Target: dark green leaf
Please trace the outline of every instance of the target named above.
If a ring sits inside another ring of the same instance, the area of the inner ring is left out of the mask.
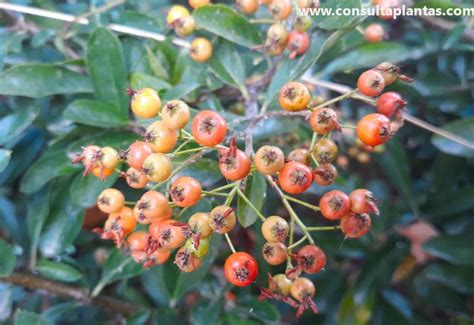
[[[135,262],[131,256],[123,254],[120,250],[114,248],[108,257],[106,262],[102,271],[102,275],[92,294],[94,296],[100,293],[101,290],[107,285],[115,281],[129,278],[137,275],[144,271],[144,269],[142,265]]]
[[[440,283],[461,293],[470,295],[474,294],[474,278],[472,275],[474,271],[474,268],[461,267],[442,264],[430,264],[423,272],[427,279],[435,282]]]
[[[13,271],[15,269],[16,263],[16,257],[14,253],[13,248],[10,244],[5,241],[1,239],[0,240],[0,278],[9,276]]]
[[[78,309],[82,305],[80,302],[72,301],[70,302],[59,303],[55,305],[48,308],[42,312],[41,317],[49,321],[53,322],[57,322],[60,320],[64,320],[64,315],[68,313],[72,312]]]
[[[159,91],[163,89],[167,89],[171,88],[171,85],[167,82],[163,80],[147,75],[140,73],[136,72],[138,73],[133,73],[130,78],[131,87],[134,89],[138,89],[147,88],[145,87],[156,89],[154,90]]]
[[[115,173],[108,177],[103,181],[96,177],[90,176],[84,176],[80,172],[74,179],[72,183],[70,188],[71,194],[73,201],[76,205],[81,207],[86,208],[90,207],[94,205],[100,193],[107,188],[111,187],[116,181],[118,177],[118,173]]]
[[[128,106],[128,99],[126,95],[126,85],[127,75],[125,67],[125,62],[122,47],[117,37],[107,29],[102,27],[98,27],[91,36],[88,43],[87,52],[87,63],[89,72],[93,83],[96,96],[99,100],[112,103],[118,110],[117,112],[121,118],[127,118]]]
[[[445,216],[451,216],[456,213],[462,212],[470,209],[474,207],[474,200],[472,199],[474,194],[474,185],[469,185],[464,187],[448,192],[441,191],[430,196],[427,206],[429,207],[426,213],[428,217],[433,218],[437,218]]]
[[[107,102],[83,99],[81,100],[77,100],[68,105],[68,106],[64,112],[64,117],[78,123],[105,128],[120,127],[128,124],[129,122],[125,115],[120,114],[118,109],[114,105]]]
[[[31,244],[30,247],[30,255],[33,264],[36,257],[40,236],[45,222],[50,212],[50,208],[51,186],[49,185],[37,192],[31,195],[27,208],[27,220],[28,232],[30,239]]]
[[[216,324],[218,321],[222,307],[222,303],[218,301],[212,301],[203,299],[193,306],[190,317],[191,324],[199,325],[210,324]]]
[[[55,149],[50,149],[45,152],[29,169],[22,179],[20,187],[21,191],[25,193],[34,193],[51,180],[59,176],[71,174],[78,170],[81,166],[77,165],[73,165],[65,150]]]
[[[4,171],[7,167],[10,161],[12,150],[0,149],[0,173]]]
[[[35,119],[38,113],[38,108],[34,107],[29,107],[25,109],[21,109],[15,113],[5,117],[0,120],[0,145],[4,144],[10,140],[14,138],[26,129]]]
[[[18,217],[16,207],[12,201],[6,197],[0,195],[0,224],[2,231],[5,231],[14,241],[18,243],[22,243],[25,235],[24,229],[22,223],[23,219]]]
[[[263,205],[267,187],[266,181],[264,176],[258,172],[254,172],[251,176],[248,177],[244,194],[246,196],[256,209],[261,210]],[[238,218],[239,222],[243,227],[247,227],[253,224],[256,220],[258,216],[254,210],[239,196],[238,201]]]
[[[52,65],[34,64],[16,65],[0,74],[0,95],[23,96],[37,98],[58,94],[66,94],[89,93],[93,91],[89,79],[84,76],[61,67]]]
[[[265,324],[272,323],[279,323],[280,318],[280,314],[278,310],[271,302],[267,301],[261,301],[254,297],[250,297],[239,303],[239,309],[248,314],[251,318],[255,318]]]
[[[47,219],[40,237],[40,250],[43,256],[48,257],[52,257],[59,254],[66,249],[68,245],[72,244],[82,227],[84,216],[83,210],[72,202],[72,198],[69,189],[70,179],[68,178],[57,183],[56,186],[57,195],[52,203],[49,215]]]
[[[342,15],[336,15],[316,16],[317,26],[322,29],[330,30],[339,29],[346,27],[352,23],[358,16],[350,16],[340,14]],[[338,1],[332,1],[326,2],[321,4],[321,8],[331,8],[334,13],[336,12],[337,8],[342,8],[340,9],[349,8],[360,8],[361,6],[360,0],[340,0]]]
[[[206,30],[232,42],[244,46],[251,47],[262,43],[258,32],[255,26],[250,23],[245,17],[228,7],[223,5],[207,5],[194,10],[193,15],[197,25]]]
[[[423,245],[423,249],[428,253],[432,255],[445,260],[455,265],[474,266],[474,246],[468,244],[472,239],[471,234],[467,234],[463,235],[443,235],[432,239]]]
[[[19,309],[16,313],[15,318],[15,325],[26,325],[24,324],[33,325],[53,325],[53,323],[41,317],[41,315],[28,311]]]
[[[42,276],[55,280],[65,282],[74,282],[82,278],[83,274],[73,267],[67,264],[45,260],[41,260],[37,262],[35,267],[35,271],[39,272]]]
[[[470,158],[474,158],[474,149],[468,147],[457,143],[439,135],[434,135],[432,139],[432,143],[440,150],[448,154]],[[451,132],[465,139],[469,142],[473,145],[472,141],[474,132],[474,117],[470,117],[457,120],[444,125],[443,127],[446,131]]]
[[[405,317],[409,319],[413,317],[413,311],[407,298],[406,298],[397,292],[393,290],[384,290],[382,293],[385,300],[391,305]]]

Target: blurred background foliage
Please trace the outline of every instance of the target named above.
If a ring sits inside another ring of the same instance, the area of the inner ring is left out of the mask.
[[[113,33],[102,27],[112,22],[173,36],[163,22],[172,1],[131,0],[102,14],[90,15],[90,26],[69,26],[54,20],[0,10],[0,277],[29,270],[41,277],[106,294],[144,307],[126,318],[126,323],[139,324],[148,318],[161,323],[225,324],[288,323],[392,324],[415,323],[472,324],[474,313],[474,215],[474,152],[408,123],[380,152],[369,153],[359,146],[350,134],[337,138],[342,156],[339,160],[341,176],[333,187],[347,191],[357,187],[368,187],[380,199],[381,216],[373,219],[373,231],[362,239],[345,241],[340,233],[315,233],[316,242],[328,255],[327,270],[313,277],[317,290],[318,317],[307,313],[297,322],[293,310],[277,303],[257,302],[257,287],[239,289],[224,285],[221,269],[229,248],[216,237],[201,269],[192,274],[181,274],[171,262],[146,271],[88,230],[105,220],[92,206],[101,190],[114,184],[132,200],[141,194],[129,190],[115,175],[103,183],[92,177],[83,178],[78,166],[70,164],[71,155],[87,144],[107,145],[125,149],[137,136],[130,127],[125,89],[149,86],[159,90],[164,99],[183,98],[196,109],[209,108],[222,112],[230,122],[241,118],[246,113],[241,95],[227,96],[228,88],[246,91],[246,80],[268,70],[270,60],[248,48],[260,43],[268,26],[248,24],[240,15],[230,12],[225,20],[219,16],[228,9],[217,7],[193,13],[201,29],[196,33],[212,40],[216,50],[210,63],[198,64],[188,58],[187,51],[172,44]],[[474,136],[474,42],[463,36],[472,31],[473,17],[450,17],[455,27],[449,31],[437,29],[418,17],[405,17],[383,23],[390,36],[380,44],[365,44],[359,29],[378,18],[314,18],[311,51],[296,60],[283,59],[268,89],[258,94],[260,104],[268,103],[271,111],[279,109],[274,95],[285,82],[305,75],[353,86],[360,71],[387,60],[401,65],[404,73],[416,79],[413,84],[396,83],[392,88],[408,98],[408,112],[435,125],[439,125],[472,141]],[[0,279],[0,320],[7,323],[30,324],[124,321],[116,312],[13,285]],[[303,120],[269,118],[254,131],[254,146],[275,142],[287,151],[309,144],[311,133]],[[277,268],[271,269],[262,261],[259,250],[263,242],[256,217],[249,213],[239,213],[240,227],[231,234],[239,250],[253,251],[260,263],[259,285],[267,286],[266,272],[282,272]],[[15,3],[76,15],[104,5],[102,0],[79,1],[20,0]],[[287,214],[274,194],[257,174],[247,188],[254,200],[261,201],[264,215]],[[211,186],[224,182],[211,155],[181,172]],[[342,119],[350,123],[374,108],[348,99],[339,105]],[[415,3],[435,7],[472,6],[472,1],[428,0]],[[308,225],[323,225],[322,217],[303,208],[296,210]],[[315,203],[324,190],[314,186],[302,197]],[[207,211],[217,202],[206,198],[192,211]],[[331,98],[337,94],[315,86],[313,95]],[[359,0],[340,0],[339,6],[360,6]],[[270,17],[263,6],[256,15],[257,19]],[[249,27],[231,30],[233,24]],[[335,5],[330,1],[322,1],[325,6]]]

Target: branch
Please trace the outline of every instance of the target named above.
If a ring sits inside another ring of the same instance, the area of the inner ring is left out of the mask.
[[[34,290],[43,290],[60,297],[70,298],[88,305],[94,306],[112,313],[124,315],[124,317],[128,317],[142,310],[146,309],[146,307],[128,303],[109,296],[101,295],[94,298],[90,297],[87,289],[73,286],[42,278],[26,272],[14,272],[9,276],[4,278],[0,278],[0,282],[5,282],[20,286]]]
[[[419,18],[428,24],[444,31],[450,31],[456,27],[457,23],[445,20],[441,18],[429,16],[420,16]],[[474,29],[470,28],[466,28],[463,33],[463,36],[467,41],[474,42]]]

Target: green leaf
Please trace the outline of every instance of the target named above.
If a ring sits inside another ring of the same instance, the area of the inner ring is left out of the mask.
[[[154,90],[159,91],[163,89],[170,89],[171,85],[167,82],[163,80],[144,74],[140,73],[136,72],[138,73],[133,73],[130,78],[131,87],[134,89],[151,88],[156,89]]]
[[[125,65],[125,61],[122,47],[118,38],[110,31],[102,27],[98,27],[92,34],[88,42],[87,53],[87,64],[94,88],[96,96],[99,100],[111,103],[118,109],[117,112],[121,118],[126,118],[128,111],[128,99],[126,93],[126,87],[127,75]]]
[[[316,24],[319,28],[329,30],[341,29],[351,24],[358,16],[337,15],[333,14],[335,15],[315,16]],[[331,8],[332,12],[336,12],[337,8],[360,8],[361,6],[360,0],[340,0],[338,1],[330,1],[321,4],[321,9],[327,8],[327,9]]]
[[[16,257],[14,253],[13,248],[10,244],[5,241],[1,239],[0,240],[0,278],[9,276],[14,270],[16,265]]]
[[[472,268],[463,267],[441,264],[430,264],[423,272],[426,278],[434,282],[440,283],[461,293],[470,295],[474,294],[474,277],[472,276],[474,269]]]
[[[247,47],[251,47],[262,43],[258,31],[255,26],[250,23],[244,16],[225,5],[207,5],[194,10],[193,15],[197,25],[202,28],[234,43]]]
[[[103,288],[110,283],[115,281],[129,278],[137,275],[144,271],[144,269],[142,265],[135,262],[131,256],[123,254],[120,250],[114,248],[108,257],[103,268],[101,277],[94,290],[92,296],[98,295]]]
[[[58,94],[66,94],[89,93],[93,92],[89,79],[84,76],[61,67],[52,65],[34,64],[27,64],[11,67],[0,74],[0,95],[19,96],[38,98]]]
[[[241,302],[239,301],[238,309],[241,309],[242,312],[248,313],[249,317],[257,319],[264,324],[273,323],[278,324],[280,319],[280,314],[277,308],[271,302],[267,301],[261,301],[254,297],[248,297]]]
[[[55,280],[65,282],[73,282],[77,281],[83,277],[83,274],[75,268],[67,264],[45,260],[39,260],[35,267],[35,271],[39,272],[43,276]]]
[[[48,257],[52,257],[57,255],[64,251],[68,245],[72,244],[82,227],[84,216],[83,210],[72,202],[72,198],[68,189],[70,183],[70,179],[66,178],[57,183],[55,189],[57,194],[52,203],[49,215],[44,225],[44,227],[40,237],[40,250],[43,256]]]
[[[15,317],[15,325],[26,325],[24,324],[33,325],[53,325],[53,323],[41,317],[41,315],[28,311],[19,309],[16,314]]]
[[[28,193],[28,194],[36,192],[51,180],[57,177],[71,174],[82,167],[73,165],[65,150],[61,149],[49,149],[36,161],[33,164],[22,179],[20,186],[20,190],[24,193]]]
[[[468,185],[449,192],[442,191],[438,193],[431,195],[427,204],[425,205],[430,208],[425,214],[431,218],[436,218],[450,216],[454,214],[462,212],[471,209],[474,205],[474,200],[472,199],[474,195],[474,185]]]
[[[27,220],[28,232],[30,239],[30,255],[33,264],[35,262],[40,237],[45,221],[49,214],[50,210],[51,186],[48,185],[40,191],[37,192],[30,196],[27,207]]]
[[[474,157],[474,149],[468,147],[457,143],[445,137],[438,135],[434,135],[431,140],[434,145],[440,150],[445,153],[457,156],[472,158]],[[443,125],[443,129],[465,139],[472,144],[473,135],[474,133],[474,117],[460,119]]]
[[[0,173],[4,171],[7,167],[10,161],[11,156],[12,152],[11,150],[1,149],[0,150]]]
[[[0,145],[5,143],[14,138],[26,129],[35,119],[38,114],[38,108],[32,107],[27,108],[18,110],[16,113],[8,115],[0,120]]]
[[[244,194],[246,196],[256,209],[260,210],[263,206],[264,200],[266,193],[267,186],[265,178],[262,174],[256,172],[248,177]],[[252,225],[256,220],[258,216],[254,210],[239,196],[238,201],[238,219],[240,224],[244,227],[248,227]]]
[[[408,162],[406,153],[404,148],[396,138],[389,141],[386,145],[386,152],[379,157],[378,156],[377,162],[384,171],[387,176],[398,188],[405,196],[415,214],[418,213],[418,205],[414,198],[410,173],[410,165]]]
[[[468,244],[472,239],[470,234],[466,234],[462,235],[443,235],[430,240],[423,245],[423,249],[428,253],[434,256],[456,265],[467,266],[474,266],[474,246]]]
[[[74,204],[81,207],[86,208],[90,207],[94,205],[100,193],[107,188],[111,187],[116,181],[118,177],[118,173],[115,173],[108,177],[103,181],[96,177],[90,176],[84,176],[80,173],[75,176],[70,188],[71,194],[72,199]]]
[[[244,97],[248,97],[248,94],[245,83],[246,76],[245,75],[245,69],[241,57],[231,42],[223,41],[219,47],[217,47],[209,63],[211,70],[219,79],[225,83],[239,88]]]
[[[129,122],[125,115],[119,113],[119,110],[114,105],[107,102],[85,99],[81,99],[73,102],[68,105],[63,114],[66,119],[69,119],[77,123],[99,127],[106,128],[118,127],[127,125]]]

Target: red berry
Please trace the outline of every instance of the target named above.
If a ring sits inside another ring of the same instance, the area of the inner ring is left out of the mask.
[[[292,59],[298,56],[302,55],[307,52],[308,49],[310,44],[310,41],[309,37],[306,33],[297,31],[293,31],[289,33],[289,34],[287,47],[290,52],[289,58]]]
[[[379,97],[376,102],[377,111],[381,114],[386,115],[384,116],[390,117],[397,113],[401,109],[406,105],[406,101],[396,92],[386,92]]]
[[[203,146],[212,147],[222,142],[226,136],[227,130],[227,123],[218,113],[208,110],[199,113],[194,117],[192,125],[192,134],[196,142]]]
[[[241,286],[241,287],[250,285],[255,279],[258,273],[258,265],[254,257],[244,252],[236,252],[228,257],[225,263],[224,268],[224,272],[227,279],[230,283],[236,286]]]
[[[177,206],[182,207],[189,207],[194,205],[200,200],[201,196],[202,189],[201,185],[198,180],[191,177],[180,177],[175,180],[171,186],[170,191],[170,195],[173,201]]]
[[[351,202],[351,211],[359,214],[368,213],[375,213],[376,215],[380,214],[376,204],[376,200],[373,195],[371,191],[364,189],[356,189],[350,193],[349,197]]]
[[[385,83],[383,75],[379,72],[375,70],[368,70],[360,75],[357,84],[358,90],[363,94],[371,97],[375,97],[381,94],[385,87]]]
[[[298,264],[304,272],[312,274],[321,271],[325,267],[326,263],[326,255],[323,250],[319,247],[315,245],[306,245],[299,250],[297,254],[297,258]]]
[[[298,194],[302,193],[307,190],[310,186],[313,180],[313,176],[310,168],[301,162],[292,161],[285,164],[279,175],[279,184],[283,191],[292,194]]]
[[[359,214],[352,212],[347,213],[349,214],[344,215],[341,219],[341,229],[346,238],[359,238],[363,236],[370,230],[371,226],[371,217],[367,214]]]
[[[390,124],[390,120],[386,116],[381,114],[373,113],[365,116],[359,121],[356,127],[356,132],[358,137],[361,141],[365,145],[373,147],[385,143],[389,139],[391,135]]]
[[[349,212],[350,208],[350,200],[348,195],[341,191],[336,190],[332,190],[332,191],[325,193],[320,200],[319,205],[320,211],[323,216],[327,219],[332,220],[336,220],[340,218],[344,215]]]

